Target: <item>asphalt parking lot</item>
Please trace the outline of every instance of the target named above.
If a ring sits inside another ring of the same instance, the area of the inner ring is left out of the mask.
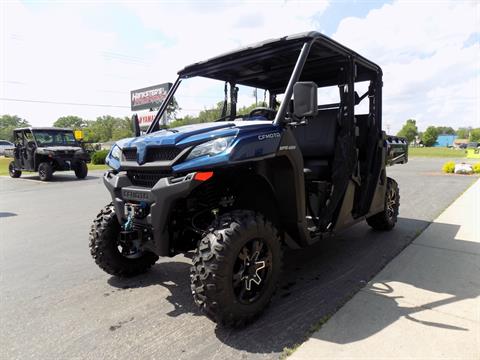
[[[389,168],[389,175],[399,181],[401,197],[400,219],[395,230],[387,233],[375,232],[362,223],[309,249],[287,252],[286,267],[280,288],[266,312],[257,322],[242,330],[222,329],[198,313],[191,297],[189,285],[189,259],[183,256],[160,260],[148,274],[127,280],[117,279],[102,272],[91,259],[88,248],[88,232],[92,220],[109,199],[101,181],[101,172],[92,173],[85,181],[77,181],[73,175],[55,175],[55,180],[49,183],[41,183],[36,176],[23,176],[19,179],[0,177],[0,221],[1,231],[0,252],[1,292],[0,307],[0,357],[7,359],[98,359],[194,359],[244,359],[277,358],[284,348],[303,341],[312,325],[334,312],[408,244],[478,177],[442,174],[438,171],[445,160],[416,158],[406,164]]]

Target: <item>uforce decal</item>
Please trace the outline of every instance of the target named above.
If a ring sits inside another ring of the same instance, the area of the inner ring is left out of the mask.
[[[289,145],[285,146],[280,146],[279,149],[280,151],[295,150],[296,148],[296,146],[294,145],[287,146]]]
[[[273,133],[258,135],[258,140],[262,141],[263,140],[276,138],[280,138],[281,136],[281,134],[277,132]]]

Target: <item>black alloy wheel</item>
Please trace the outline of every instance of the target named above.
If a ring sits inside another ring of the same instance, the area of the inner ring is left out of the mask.
[[[272,259],[272,253],[267,243],[262,239],[253,239],[243,246],[237,257],[234,267],[232,279],[233,289],[237,300],[243,304],[248,304],[256,301],[262,294],[265,289],[265,284],[268,282],[271,275]]]

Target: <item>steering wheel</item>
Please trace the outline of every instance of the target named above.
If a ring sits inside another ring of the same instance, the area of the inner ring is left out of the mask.
[[[262,117],[266,119],[267,120],[272,120],[275,118],[276,112],[275,110],[270,108],[264,107],[257,107],[252,110],[249,115],[250,118],[257,117]]]

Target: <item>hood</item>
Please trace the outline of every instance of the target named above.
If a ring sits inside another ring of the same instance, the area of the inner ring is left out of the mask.
[[[140,153],[145,147],[152,146],[177,146],[183,148],[187,147],[213,139],[228,136],[235,136],[241,132],[260,131],[266,131],[271,128],[275,128],[271,121],[224,121],[220,122],[204,123],[182,126],[174,128],[162,130],[135,138],[129,138],[118,141],[116,144],[122,148],[136,147]]]

